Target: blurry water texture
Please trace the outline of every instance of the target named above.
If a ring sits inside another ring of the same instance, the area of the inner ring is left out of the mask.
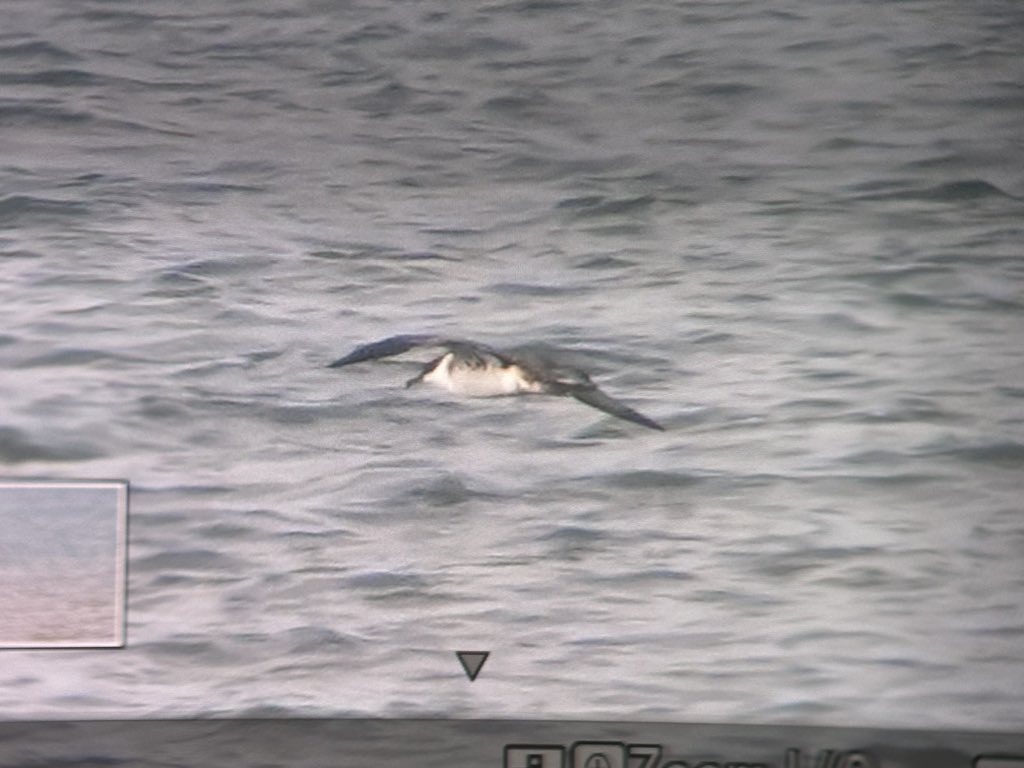
[[[128,648],[111,652],[5,652],[0,660],[0,710],[4,717],[239,715],[527,716],[1016,728],[1024,726],[1024,172],[1024,5],[1007,0],[641,2],[501,0],[479,3],[289,0],[269,4],[86,0],[8,0],[0,37],[0,454],[5,476],[131,480]],[[418,369],[404,358],[328,371],[324,365],[363,341],[414,331],[463,335],[500,346],[532,341],[570,350],[604,389],[669,427],[656,434],[559,397],[464,401],[401,384]],[[490,648],[486,670],[469,685],[452,652]]]

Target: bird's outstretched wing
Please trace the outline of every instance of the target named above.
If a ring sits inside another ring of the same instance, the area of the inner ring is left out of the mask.
[[[664,431],[664,427],[621,402],[607,395],[594,385],[567,388],[565,392],[581,402],[611,415],[658,431]]]
[[[664,427],[600,390],[592,381],[587,373],[573,366],[560,363],[556,358],[542,351],[530,350],[517,350],[507,355],[511,361],[519,365],[535,379],[543,384],[545,393],[557,395],[570,396],[581,402],[611,415],[655,430],[664,431]]]
[[[408,334],[389,337],[379,341],[361,345],[347,355],[329,364],[330,369],[361,362],[399,355],[414,348],[423,347],[442,347],[450,349],[464,348],[491,354],[498,358],[503,357],[488,346],[473,342],[434,335],[420,334]]]

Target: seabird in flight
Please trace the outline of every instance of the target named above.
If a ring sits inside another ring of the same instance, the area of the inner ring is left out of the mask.
[[[425,347],[444,348],[444,353],[428,363],[417,376],[406,382],[407,387],[423,382],[435,385],[454,393],[475,397],[486,397],[525,394],[566,395],[611,415],[652,429],[664,431],[664,427],[601,391],[582,370],[554,363],[549,357],[536,352],[518,351],[504,352],[476,342],[431,335],[412,334],[395,336],[360,346],[347,355],[331,363],[328,367],[337,368],[356,363],[399,355],[414,348]]]

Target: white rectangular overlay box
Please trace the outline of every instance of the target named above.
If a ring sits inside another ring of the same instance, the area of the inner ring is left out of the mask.
[[[125,644],[125,616],[128,483],[123,481],[0,481],[0,648],[115,648]]]

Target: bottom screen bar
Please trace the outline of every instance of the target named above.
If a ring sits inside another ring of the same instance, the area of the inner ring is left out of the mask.
[[[994,733],[906,731],[786,726],[747,726],[622,722],[475,720],[200,719],[188,720],[60,721],[0,721],[0,765],[122,766],[155,767],[213,765],[225,768],[331,766],[347,767],[387,766],[391,768],[785,768],[1024,768],[1024,736]]]

